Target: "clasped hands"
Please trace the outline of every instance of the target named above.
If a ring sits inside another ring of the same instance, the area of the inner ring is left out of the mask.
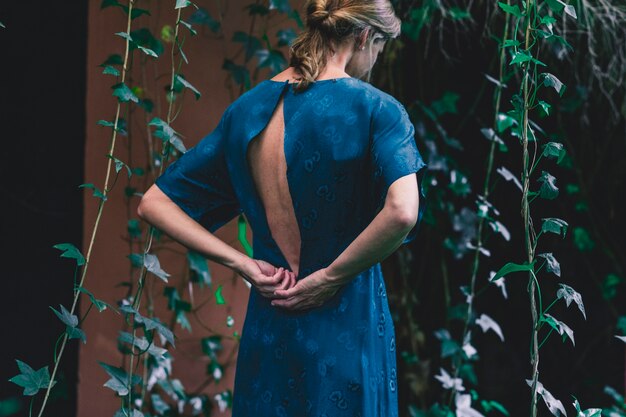
[[[337,292],[344,285],[336,280],[331,279],[325,268],[320,269],[300,280],[296,280],[294,273],[282,267],[277,268],[268,262],[257,259],[248,258],[245,262],[237,268],[237,272],[245,279],[252,284],[261,295],[272,300],[271,305],[289,310],[303,310],[320,306]]]

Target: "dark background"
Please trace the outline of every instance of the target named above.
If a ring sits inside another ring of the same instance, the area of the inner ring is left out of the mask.
[[[0,19],[8,29],[0,29],[3,59],[0,68],[0,77],[3,81],[0,118],[2,128],[3,150],[0,154],[0,190],[2,197],[2,214],[1,219],[3,300],[0,304],[0,314],[3,318],[0,378],[0,400],[5,410],[13,407],[7,400],[14,398],[21,403],[21,415],[28,415],[29,397],[22,397],[22,389],[7,380],[19,373],[15,358],[23,361],[36,370],[47,365],[52,374],[54,344],[64,327],[49,307],[71,306],[74,261],[58,257],[62,253],[52,246],[58,243],[70,243],[82,248],[82,190],[77,187],[83,182],[83,160],[85,133],[85,73],[87,26],[87,1],[72,2],[71,7],[55,2],[2,2]],[[45,415],[72,417],[75,413],[77,375],[77,344],[75,339],[66,346],[55,387]],[[43,396],[37,396],[33,411],[38,412]]]

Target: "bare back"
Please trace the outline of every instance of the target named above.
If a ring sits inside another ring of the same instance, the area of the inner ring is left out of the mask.
[[[299,271],[299,253],[301,241],[300,233],[293,208],[293,204],[288,185],[286,173],[286,161],[284,151],[284,131],[283,102],[282,97],[268,124],[262,132],[250,142],[246,156],[257,192],[264,207],[271,234],[290,266],[292,271],[297,275]]]

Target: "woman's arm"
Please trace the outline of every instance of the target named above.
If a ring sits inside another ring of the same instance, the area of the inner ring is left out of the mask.
[[[386,258],[398,248],[416,223],[418,218],[419,198],[416,175],[410,174],[400,178],[390,185],[385,201],[384,206],[370,223],[357,237],[326,269],[326,275],[330,281],[342,284],[352,279],[354,276]]]
[[[188,215],[164,193],[156,185],[152,185],[146,192],[142,198],[136,212],[140,218],[162,231],[186,247],[199,253],[209,259],[232,269],[241,275],[256,288],[265,297],[274,298],[274,290],[289,288],[295,284],[295,274],[283,268],[276,268],[270,264],[261,260],[252,259],[224,242],[206,229]]]
[[[287,290],[279,289],[275,293],[279,299],[271,301],[273,306],[295,310],[301,310],[322,305],[325,301],[331,297],[343,286],[358,274],[378,262],[386,258],[402,244],[405,238],[418,220],[419,198],[416,175],[411,174],[399,178],[390,185],[385,200],[384,206],[370,223],[344,251],[327,267],[316,271],[303,279],[297,281],[296,285]]]

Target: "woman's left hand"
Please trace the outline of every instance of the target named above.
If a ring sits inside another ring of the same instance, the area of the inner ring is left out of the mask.
[[[274,293],[278,298],[271,301],[271,305],[291,310],[301,310],[321,306],[330,298],[345,284],[329,279],[325,268],[323,268],[297,281],[295,285],[288,289],[277,289]]]

